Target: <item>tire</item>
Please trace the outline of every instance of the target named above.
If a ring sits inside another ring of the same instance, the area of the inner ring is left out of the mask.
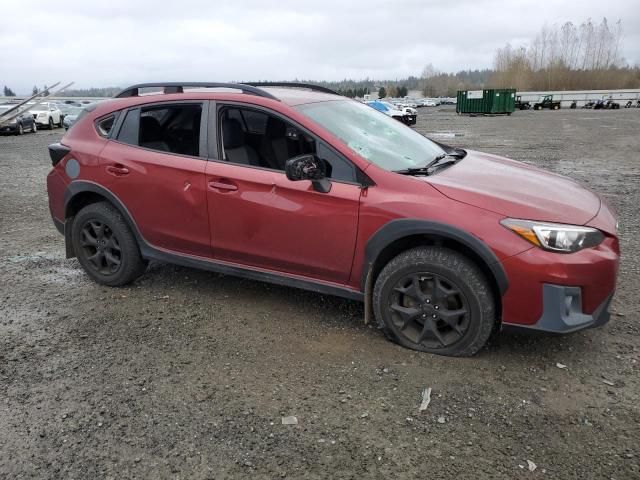
[[[31,128],[31,133],[34,133],[34,135],[37,131],[37,125],[35,121],[33,121]]]
[[[71,239],[74,251],[85,272],[97,283],[109,286],[120,286],[131,282],[143,274],[147,266],[147,261],[142,258],[135,237],[122,216],[111,204],[103,202],[86,205],[73,219]]]
[[[16,135],[23,135],[24,133],[24,128],[21,122],[18,122],[16,131]]]
[[[492,333],[496,320],[495,303],[490,285],[481,270],[468,258],[452,250],[439,247],[418,247],[403,252],[394,258],[382,269],[375,283],[373,295],[373,306],[379,329],[392,341],[410,349],[449,356],[472,356],[482,348]]]
[[[50,116],[49,115],[48,124],[48,128],[49,130],[53,130],[54,126],[53,118]]]
[[[560,107],[556,105],[554,106],[553,107],[554,110],[558,110],[559,108]]]
[[[63,117],[64,119],[63,115],[60,115],[59,124],[58,122],[58,127],[63,128]]]

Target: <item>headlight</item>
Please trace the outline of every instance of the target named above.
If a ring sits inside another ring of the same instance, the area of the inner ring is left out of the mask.
[[[501,224],[531,243],[543,249],[551,251],[569,253],[578,251],[585,248],[594,247],[600,244],[604,239],[604,235],[601,231],[589,227],[531,221],[507,218],[501,221]]]

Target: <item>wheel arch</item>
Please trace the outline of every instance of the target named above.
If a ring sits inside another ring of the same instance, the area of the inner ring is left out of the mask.
[[[75,216],[81,209],[90,204],[101,202],[107,202],[117,209],[122,216],[134,235],[141,251],[144,255],[145,246],[147,245],[139,231],[131,215],[127,209],[117,196],[107,189],[99,185],[92,182],[79,180],[71,182],[67,187],[64,196],[65,228],[64,228],[66,252],[67,258],[76,257],[71,240],[71,225]]]
[[[496,310],[499,319],[502,309],[502,297],[508,288],[508,280],[505,272],[499,260],[490,248],[480,239],[457,227],[442,223],[416,219],[397,219],[389,222],[375,232],[368,241],[365,248],[365,261],[361,281],[361,285],[365,295],[365,312],[371,311],[371,294],[378,275],[382,269],[390,260],[403,251],[419,246],[435,245],[445,247],[458,252],[470,258],[480,269],[485,275],[490,283],[496,303]]]

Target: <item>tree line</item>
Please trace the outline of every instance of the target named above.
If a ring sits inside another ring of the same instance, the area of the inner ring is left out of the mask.
[[[636,88],[640,88],[640,68],[628,66],[621,54],[620,47],[623,32],[621,19],[611,26],[605,17],[598,25],[590,19],[578,25],[568,21],[562,25],[544,26],[530,44],[514,47],[508,44],[496,51],[494,59],[494,72],[490,79],[493,86],[515,88],[519,90],[574,90]]]

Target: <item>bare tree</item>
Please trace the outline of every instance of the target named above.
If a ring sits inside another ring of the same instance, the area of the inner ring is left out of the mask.
[[[495,52],[493,82],[499,86],[521,89],[533,88],[540,89],[613,88],[617,86],[637,85],[636,70],[623,67],[624,62],[620,55],[620,44],[622,37],[622,22],[618,21],[612,29],[605,17],[600,24],[595,25],[590,18],[577,27],[572,22],[567,22],[560,26],[543,26],[530,45],[514,48],[509,43]]]

